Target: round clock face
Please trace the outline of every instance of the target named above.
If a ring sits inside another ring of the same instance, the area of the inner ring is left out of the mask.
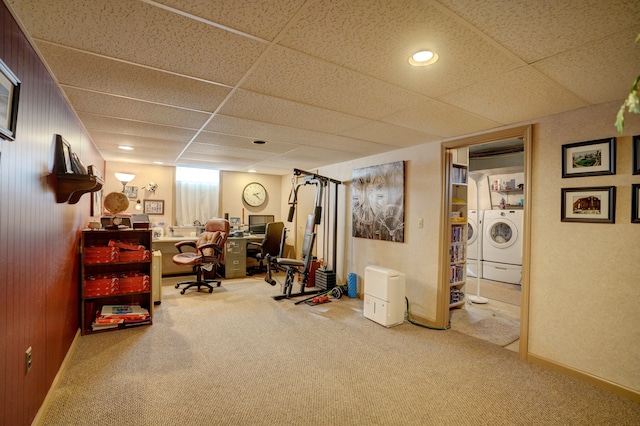
[[[247,184],[243,191],[243,200],[249,205],[255,207],[262,205],[266,201],[267,193],[265,188],[259,183],[255,182]]]

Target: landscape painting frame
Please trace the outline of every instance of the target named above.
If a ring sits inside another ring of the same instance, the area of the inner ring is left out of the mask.
[[[612,175],[616,173],[616,137],[608,138],[562,145],[562,178],[581,177],[589,176]]]

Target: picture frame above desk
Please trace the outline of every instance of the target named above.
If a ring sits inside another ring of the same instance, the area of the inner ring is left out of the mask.
[[[144,202],[144,213],[154,215],[164,215],[164,200],[155,200],[146,199]]]

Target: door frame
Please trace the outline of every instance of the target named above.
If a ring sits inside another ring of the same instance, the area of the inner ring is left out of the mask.
[[[531,174],[532,156],[532,125],[527,125],[446,141],[441,144],[441,167],[443,187],[441,202],[440,239],[441,245],[439,258],[440,268],[438,291],[438,303],[436,317],[436,322],[441,328],[449,325],[449,259],[450,215],[449,211],[451,199],[449,167],[451,163],[451,155],[448,150],[469,147],[475,145],[499,141],[514,138],[521,138],[524,143],[524,208],[522,272],[520,326],[519,353],[520,359],[527,361],[528,347],[530,290],[529,286],[531,251],[530,245],[531,237],[531,186],[532,178]]]

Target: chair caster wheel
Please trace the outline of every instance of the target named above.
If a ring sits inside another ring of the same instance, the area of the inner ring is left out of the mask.
[[[209,289],[209,293],[212,293],[213,291],[213,289]]]
[[[179,293],[184,294],[185,294],[185,289],[182,289],[184,290],[180,290],[182,291]]]
[[[175,287],[175,288],[179,288],[180,284],[176,284]]]
[[[217,283],[217,287],[220,287],[221,285],[221,283]]]

